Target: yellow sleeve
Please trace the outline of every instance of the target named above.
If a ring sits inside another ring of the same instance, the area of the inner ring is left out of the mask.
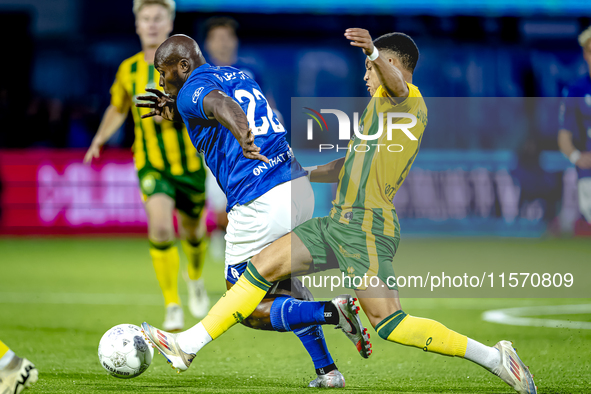
[[[422,97],[422,96],[418,88],[414,85],[407,82],[407,85],[409,89],[409,96],[407,97]]]
[[[124,63],[122,63],[119,68],[114,82],[110,89],[111,99],[111,104],[121,113],[126,113],[129,111],[131,103],[130,95],[129,94],[125,87],[125,78]]]
[[[407,86],[409,90],[409,94],[408,97],[422,97],[422,96],[418,88],[414,85],[410,83],[406,82]],[[383,97],[385,98],[390,97],[387,92],[383,87],[381,84],[380,87],[379,87],[374,95],[374,97]]]

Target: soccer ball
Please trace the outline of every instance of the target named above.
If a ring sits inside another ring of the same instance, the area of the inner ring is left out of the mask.
[[[152,360],[154,351],[152,347],[147,344],[142,335],[141,329],[137,326],[130,324],[120,324],[112,328],[105,333],[99,342],[98,353],[99,360],[104,369],[110,374],[118,378],[128,379],[136,377],[143,373],[150,365]]]

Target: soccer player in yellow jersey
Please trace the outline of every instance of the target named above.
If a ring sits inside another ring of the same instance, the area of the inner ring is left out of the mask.
[[[0,342],[0,394],[6,394],[21,393],[21,391],[30,386],[38,380],[38,372],[35,366],[30,361],[25,358],[20,358],[1,341]]]
[[[462,357],[477,363],[498,376],[520,393],[537,393],[531,374],[508,341],[501,341],[491,348],[449,329],[439,322],[409,315],[402,310],[392,264],[400,238],[399,224],[392,199],[408,173],[417,154],[427,122],[427,108],[418,88],[412,84],[413,72],[419,57],[418,48],[410,37],[401,33],[386,34],[373,41],[367,29],[346,29],[345,36],[353,46],[362,48],[367,57],[364,80],[372,97],[351,140],[345,157],[325,165],[307,169],[312,182],[338,182],[337,194],[328,217],[310,219],[273,243],[251,259],[243,275],[197,326],[178,334],[168,334],[143,322],[142,327],[152,341],[177,369],[186,370],[199,350],[254,310],[274,281],[297,275],[338,267],[351,281],[344,281],[345,286],[353,288],[366,315],[380,337],[389,341],[444,355]],[[356,318],[355,314],[346,312],[335,300],[349,301],[346,296],[338,296],[331,302],[304,301],[309,313],[299,318],[298,327],[308,324],[338,324],[330,317],[336,303],[338,315],[346,320]],[[348,333],[340,321],[339,324],[350,340],[359,336],[352,327]],[[158,344],[158,338],[164,338],[167,348]]]
[[[156,117],[141,119],[149,110],[135,106],[136,96],[146,94],[146,88],[158,88],[159,74],[153,66],[155,52],[159,45],[167,39],[173,28],[175,5],[174,0],[134,0],[133,10],[136,18],[136,31],[141,41],[142,51],[122,62],[111,89],[111,104],[107,109],[98,130],[84,159],[85,163],[89,163],[100,155],[100,149],[123,123],[131,109],[135,125],[134,160],[140,183],[140,187],[148,218],[149,248],[157,278],[163,292],[166,309],[164,326],[173,331],[183,329],[184,319],[178,291],[179,253],[175,244],[173,217],[176,207],[182,246],[189,262],[188,267],[189,309],[196,318],[204,317],[209,307],[209,301],[201,278],[206,242],[203,238],[204,227],[200,225],[205,199],[205,170],[202,158],[196,151],[184,126]]]

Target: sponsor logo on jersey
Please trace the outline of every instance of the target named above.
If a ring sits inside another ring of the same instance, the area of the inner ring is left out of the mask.
[[[192,102],[196,104],[200,95],[204,89],[204,87],[198,87],[193,94],[192,98]]]
[[[141,183],[141,187],[144,193],[144,194],[149,195],[153,193],[155,189],[156,184],[156,180],[154,175],[151,173],[149,173],[142,178]]]
[[[339,250],[342,255],[347,258],[347,257],[350,258],[360,259],[361,257],[359,253],[351,253],[347,251],[340,245],[339,246]]]

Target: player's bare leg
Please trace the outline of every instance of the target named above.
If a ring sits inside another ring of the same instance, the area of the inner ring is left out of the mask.
[[[145,206],[148,217],[148,234],[150,245],[150,253],[157,278],[163,293],[166,310],[165,320],[162,326],[169,331],[181,331],[185,323],[178,290],[179,255],[178,249],[175,245],[175,235],[173,223],[173,215],[175,203],[171,197],[161,192],[148,197]]]
[[[178,211],[179,227],[179,233],[183,249],[188,260],[187,271],[183,273],[188,289],[189,299],[188,304],[191,314],[195,317],[200,319],[207,315],[210,303],[205,287],[202,275],[207,245],[207,240],[205,236],[205,230],[204,215],[202,214],[198,217],[192,217],[183,212]]]
[[[402,310],[397,290],[388,289],[385,283],[380,280],[377,287],[369,287],[365,290],[356,290],[361,306],[380,337],[389,341],[409,346],[419,347],[423,350],[449,356],[457,356],[465,358],[481,366],[498,376],[518,392],[524,394],[535,394],[537,390],[533,381],[533,377],[526,366],[520,360],[510,342],[504,341],[499,342],[493,347],[489,347],[467,337],[450,330],[440,323],[433,320],[415,317],[407,314]]]

